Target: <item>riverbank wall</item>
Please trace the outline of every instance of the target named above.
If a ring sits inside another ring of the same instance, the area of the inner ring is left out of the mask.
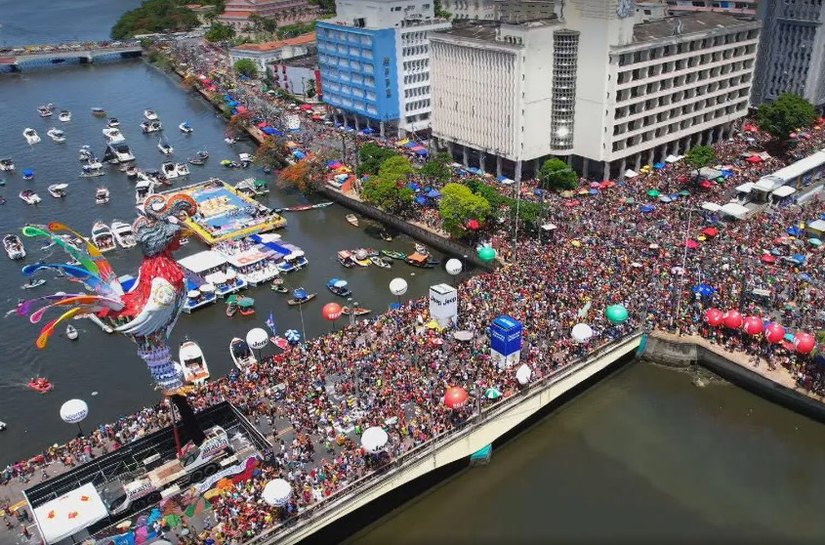
[[[740,362],[737,354],[732,354],[706,340],[695,336],[681,337],[661,332],[653,332],[648,338],[644,352],[641,359],[673,367],[687,367],[691,365],[699,365],[733,384],[779,405],[820,422],[825,423],[825,404],[796,388],[792,382],[787,381],[783,384],[766,376],[751,365],[743,355]]]

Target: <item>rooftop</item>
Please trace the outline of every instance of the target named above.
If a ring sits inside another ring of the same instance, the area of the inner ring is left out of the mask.
[[[313,69],[318,68],[318,60],[317,55],[313,54],[305,55],[299,57],[295,57],[274,63],[273,64],[279,65],[283,64],[289,67],[297,67]]]
[[[316,42],[316,33],[312,32],[295,37],[278,41],[274,41],[255,44],[244,44],[231,49],[238,51],[267,52],[274,51],[285,47],[309,45]]]
[[[464,38],[485,41],[489,41],[509,45],[513,45],[501,40],[496,40],[499,28],[503,26],[513,28],[537,28],[559,23],[558,19],[542,19],[520,23],[504,23],[489,21],[477,21],[472,24],[459,26],[455,26],[449,29],[441,30],[434,33],[436,35],[443,34],[460,38]]]
[[[754,23],[753,19],[748,19],[727,13],[715,12],[693,12],[642,23],[634,25],[634,32],[633,43],[640,43],[684,35],[723,29],[740,26],[752,26]]]
[[[224,11],[220,17],[229,18],[237,17],[238,18],[247,18],[252,13],[248,11]]]

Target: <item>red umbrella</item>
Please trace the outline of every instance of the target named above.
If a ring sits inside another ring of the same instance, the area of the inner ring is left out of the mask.
[[[448,407],[454,409],[462,407],[467,403],[469,396],[466,390],[458,386],[454,386],[447,389],[444,398],[444,404]]]
[[[717,327],[721,325],[723,321],[723,315],[722,311],[716,308],[709,308],[705,313],[705,320],[709,325],[713,327]]]
[[[761,257],[761,261],[764,263],[771,264],[776,262],[776,258],[773,255],[769,254],[763,254]]]
[[[263,128],[267,126],[267,122],[263,121],[257,124],[258,129],[259,128]]]
[[[744,319],[743,331],[750,335],[757,335],[763,332],[764,326],[762,319],[756,316],[749,316]]]
[[[580,204],[581,203],[577,200],[569,200],[571,201],[566,201],[565,204],[566,207],[574,207]]]
[[[336,303],[332,302],[326,304],[322,309],[322,315],[325,320],[330,321],[334,321],[341,317],[342,311],[342,307]]]
[[[710,181],[706,180],[704,180],[699,183],[699,187],[706,190],[712,189],[713,185]]]
[[[311,110],[314,108],[310,105],[308,104],[304,104],[299,107],[301,109],[299,110],[306,111]]]
[[[729,310],[724,314],[723,318],[723,322],[726,327],[730,329],[738,329],[742,327],[743,323],[743,319],[742,314],[735,310]]]
[[[758,163],[762,162],[762,158],[758,155],[751,155],[745,160],[751,163]]]
[[[811,352],[815,346],[815,340],[814,336],[808,333],[802,332],[797,332],[794,338],[793,344],[796,351],[801,354],[807,354]]]
[[[689,249],[696,249],[699,247],[699,243],[696,241],[691,239],[686,241],[685,246]]]
[[[771,323],[765,330],[764,334],[767,341],[774,344],[779,342],[783,340],[785,335],[785,328],[779,324],[775,323]]]
[[[701,232],[706,236],[711,238],[716,237],[719,233],[718,229],[714,227],[708,227]]]
[[[480,228],[480,224],[478,220],[474,219],[470,219],[467,223],[467,228],[474,231],[479,229]]]

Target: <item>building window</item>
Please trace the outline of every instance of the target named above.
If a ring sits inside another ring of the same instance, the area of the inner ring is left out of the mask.
[[[385,66],[389,66],[390,62],[390,58],[385,56],[383,59],[383,65]]]

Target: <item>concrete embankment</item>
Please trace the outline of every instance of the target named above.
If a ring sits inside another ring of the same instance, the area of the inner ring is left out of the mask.
[[[649,336],[642,359],[665,365],[681,367],[697,364],[709,370],[726,380],[742,388],[791,410],[825,424],[825,404],[797,388],[788,374],[779,370],[771,372],[764,361],[757,368],[753,367],[744,355],[731,353],[697,336],[683,337],[657,332]]]

